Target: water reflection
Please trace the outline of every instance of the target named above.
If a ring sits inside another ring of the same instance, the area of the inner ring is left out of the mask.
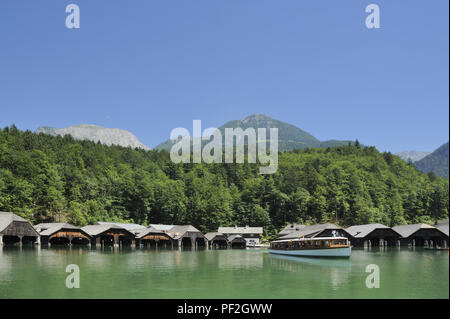
[[[299,257],[273,254],[269,254],[270,262],[271,266],[279,269],[283,269],[291,271],[301,271],[305,265],[320,266],[322,267],[347,268],[351,267],[351,262],[349,258],[319,258]]]
[[[355,249],[350,259],[315,258],[274,255],[264,250],[242,250],[140,249],[107,247],[103,248],[77,247],[6,247],[0,248],[0,298],[210,298],[214,297],[231,298],[443,298],[448,298],[448,252],[403,248],[381,249],[374,247],[370,250]],[[80,266],[82,277],[82,288],[75,290],[65,289],[66,269],[67,264],[76,264]],[[369,290],[365,287],[366,269],[367,264],[378,264],[381,271],[381,289]]]
[[[217,264],[218,268],[223,269],[259,269],[263,267],[263,253],[259,251],[251,250],[246,250],[244,254],[241,250],[223,250],[218,254],[214,254],[217,258]]]
[[[312,272],[321,275],[317,277],[318,281],[326,282],[330,287],[331,289],[336,290],[340,287],[348,283],[350,276],[352,263],[349,259],[337,258],[313,258],[268,254],[269,262],[271,268],[292,273],[296,273],[300,276],[306,275]]]

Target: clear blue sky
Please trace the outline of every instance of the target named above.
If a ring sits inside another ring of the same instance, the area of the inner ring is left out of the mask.
[[[384,151],[420,150],[431,151],[449,139],[449,38],[448,0],[422,1],[250,0],[51,0],[38,1],[18,0],[0,0],[0,127],[16,124],[20,129],[34,130],[39,126],[63,127],[84,123],[125,129],[132,132],[145,144],[152,147],[169,138],[170,131],[176,127],[185,127],[192,131],[192,119],[201,119],[204,127],[217,127],[232,119],[241,119],[253,113],[263,113],[298,126],[320,139],[355,139]],[[81,12],[81,29],[71,31],[65,27],[65,7],[70,3],[79,4]],[[381,29],[367,29],[364,22],[366,17],[365,6],[371,3],[379,4],[381,11]]]

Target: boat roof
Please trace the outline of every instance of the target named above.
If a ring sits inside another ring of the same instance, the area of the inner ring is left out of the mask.
[[[302,238],[290,239],[278,240],[272,241],[272,243],[277,242],[282,242],[299,241],[309,241],[326,240],[336,240],[343,239],[347,240],[349,238],[343,237],[316,237],[312,238]]]

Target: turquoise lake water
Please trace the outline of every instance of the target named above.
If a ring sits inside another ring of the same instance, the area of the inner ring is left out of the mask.
[[[165,250],[108,248],[104,249],[76,248],[0,247],[0,298],[191,298],[397,298],[449,298],[449,251],[430,251],[419,248],[390,248],[386,249],[374,248],[370,250],[354,249],[350,259],[321,259],[278,256],[269,254],[265,249],[227,250]],[[66,267],[70,264],[76,264],[80,270],[80,288],[70,289],[66,288]],[[371,264],[378,265],[380,288],[366,288],[366,278],[370,275],[365,268]]]

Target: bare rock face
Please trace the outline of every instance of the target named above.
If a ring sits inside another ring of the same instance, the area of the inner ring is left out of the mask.
[[[76,139],[83,140],[88,140],[101,143],[107,145],[117,145],[125,147],[138,148],[149,150],[150,148],[140,142],[135,135],[128,131],[115,128],[105,128],[100,126],[85,124],[73,126],[60,129],[49,127],[39,127],[36,131],[36,133],[42,133],[52,135],[70,135]]]
[[[416,151],[405,151],[394,154],[400,157],[404,160],[406,161],[411,160],[412,162],[416,162],[420,160],[431,153],[432,152]]]

